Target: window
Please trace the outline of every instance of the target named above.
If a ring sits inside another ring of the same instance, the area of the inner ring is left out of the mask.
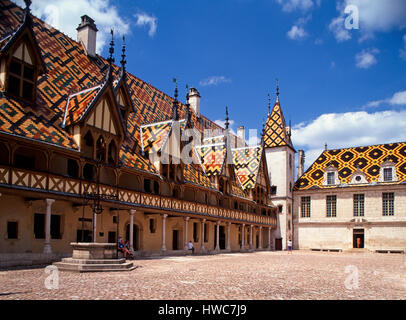
[[[282,213],[283,211],[283,206],[282,205],[278,205],[279,213]]]
[[[36,72],[34,67],[26,44],[22,44],[16,51],[13,56],[10,62],[9,68],[8,83],[8,92],[13,95],[20,97],[28,101],[34,102],[35,94],[35,90]]]
[[[150,233],[152,234],[156,233],[156,220],[154,219],[149,219],[149,223]]]
[[[384,182],[388,182],[393,181],[393,179],[392,168],[384,168]]]
[[[207,223],[203,224],[205,225],[204,228],[204,242],[207,243],[208,241],[208,225]]]
[[[35,239],[45,239],[45,214],[35,214],[34,217],[34,233]]]
[[[304,218],[310,218],[311,216],[311,197],[309,196],[307,197],[302,197],[301,200],[301,217]]]
[[[147,179],[144,179],[144,192],[150,193],[151,191],[151,180]]]
[[[276,186],[272,186],[271,189],[271,195],[276,195],[277,193],[277,187]]]
[[[335,185],[335,172],[328,172],[327,175],[327,184],[330,185]]]
[[[364,195],[362,194],[357,194],[359,195],[354,195],[354,216],[357,217],[359,216],[362,217],[364,216]]]
[[[158,181],[155,181],[153,182],[154,194],[159,194],[159,185]]]
[[[100,136],[96,144],[96,160],[98,161],[105,162],[106,158],[106,143],[103,137],[101,136]]]
[[[334,194],[334,196],[327,196],[327,217],[336,217],[337,215],[337,198]]]
[[[18,239],[18,223],[16,222],[8,222],[7,225],[7,234],[8,239]]]
[[[68,159],[67,164],[68,168],[67,169],[68,176],[74,178],[78,178],[79,176],[79,167],[77,161],[70,159]]]
[[[51,215],[51,238],[54,239],[60,239],[62,238],[61,231],[61,216],[57,215]]]
[[[394,214],[394,193],[383,193],[383,216],[393,216]]]

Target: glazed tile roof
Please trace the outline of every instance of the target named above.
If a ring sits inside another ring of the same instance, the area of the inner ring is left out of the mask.
[[[299,178],[295,185],[295,190],[303,190],[325,188],[331,188],[331,186],[323,186],[324,170],[331,165],[337,168],[341,184],[348,184],[351,180],[353,174],[358,170],[362,172],[369,183],[377,183],[380,175],[380,168],[383,163],[387,161],[391,161],[395,164],[398,181],[393,183],[397,184],[406,182],[406,143],[395,143],[389,144],[352,148],[324,151],[320,156],[310,167],[303,176]]]
[[[210,180],[202,169],[200,165],[192,164],[185,166],[184,174],[184,178],[186,182],[196,185],[201,186],[212,189],[214,189],[214,188],[211,183]]]
[[[78,93],[70,95],[67,100],[63,126],[67,126],[81,120],[83,116],[84,116],[91,106],[93,102],[102,88],[100,84],[99,86],[84,90]]]
[[[289,146],[293,148],[293,147],[286,125],[285,119],[283,115],[282,109],[278,101],[274,107],[270,115],[268,116],[265,128],[264,137],[264,147],[269,148],[285,146]]]
[[[195,149],[198,156],[201,164],[204,171],[209,177],[221,174],[223,170],[224,165],[226,156],[226,146],[224,143],[220,144],[197,146]]]
[[[248,147],[236,149],[232,149],[233,158],[233,162],[235,170],[236,175],[241,185],[243,190],[251,189],[255,188],[260,167],[262,156],[262,150],[263,150],[261,146],[257,146],[255,147]]]

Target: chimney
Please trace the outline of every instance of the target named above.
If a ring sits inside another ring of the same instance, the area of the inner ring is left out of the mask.
[[[81,17],[82,21],[78,28],[77,27],[78,35],[78,42],[82,43],[87,52],[88,55],[92,57],[96,57],[96,44],[97,34],[98,30],[93,19],[86,15],[85,15]]]
[[[189,102],[191,107],[194,111],[198,118],[199,116],[200,118],[200,103],[201,97],[199,92],[195,88],[191,88],[189,92]]]
[[[299,157],[298,166],[298,170],[297,174],[299,179],[304,174],[305,156],[305,152],[303,150],[299,150]]]
[[[245,145],[245,130],[244,126],[239,126],[237,130],[238,143],[238,147],[244,147]]]

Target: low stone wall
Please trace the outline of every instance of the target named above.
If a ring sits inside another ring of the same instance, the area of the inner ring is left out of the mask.
[[[51,265],[54,262],[60,261],[64,258],[72,257],[72,253],[43,254],[28,253],[14,254],[0,253],[0,268],[7,268],[25,266]]]

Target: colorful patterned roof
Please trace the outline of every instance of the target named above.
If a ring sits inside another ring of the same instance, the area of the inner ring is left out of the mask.
[[[225,143],[225,137],[224,135],[220,135],[222,136],[210,137],[204,138],[203,141],[205,145],[218,144]]]
[[[222,144],[204,145],[195,147],[196,152],[200,160],[203,169],[208,176],[213,176],[221,174],[222,172],[226,156],[226,146],[224,143]]]
[[[168,138],[174,121],[167,121],[165,122],[143,126],[140,127],[141,133],[141,145],[143,151],[147,151],[153,153],[159,152]]]
[[[82,45],[33,16],[33,32],[47,72],[38,78],[37,99],[37,107],[33,109],[27,106],[22,106],[12,99],[0,98],[0,134],[11,134],[21,137],[49,143],[76,151],[78,148],[69,132],[63,129],[65,118],[66,125],[81,119],[98,93],[98,86],[104,83],[109,65],[105,59],[99,56],[95,58],[89,58],[84,50]],[[126,71],[125,80],[133,106],[134,112],[129,115],[127,123],[127,135],[120,149],[120,159],[123,166],[157,174],[156,170],[147,157],[143,157],[142,149],[150,147],[159,149],[162,145],[168,132],[167,127],[159,128],[158,123],[172,120],[173,116],[172,112],[173,98]],[[24,17],[24,10],[8,0],[0,0],[0,40],[0,48],[10,41],[8,37],[16,32],[21,25]],[[210,182],[200,165],[185,167],[185,180],[207,187],[211,187]],[[221,133],[222,128],[202,115],[198,118],[193,111],[191,117],[192,126],[203,134],[205,130],[212,130]],[[178,112],[180,120],[186,118],[186,105],[179,102]],[[113,65],[113,79],[122,79],[119,66]],[[141,125],[154,124],[151,128],[142,133]],[[156,142],[151,141],[152,135],[159,136]],[[184,120],[181,124],[182,131],[186,123]],[[85,91],[91,87],[95,90]]]
[[[69,125],[81,120],[91,106],[93,102],[102,88],[100,84],[99,86],[94,87],[69,96],[67,101],[64,119],[64,125],[68,126]]]
[[[331,186],[323,186],[324,170],[331,165],[337,168],[341,184],[348,184],[351,180],[353,174],[359,169],[365,176],[369,183],[377,183],[380,175],[380,167],[387,160],[391,161],[395,164],[398,180],[396,184],[401,183],[406,181],[406,143],[395,143],[391,144],[379,145],[365,147],[361,147],[324,151],[300,179],[295,183],[295,190],[304,190],[318,188],[331,188]]]
[[[26,112],[20,103],[6,98],[0,98],[0,131],[4,133],[18,136],[67,148],[76,150],[79,148],[74,141],[69,137],[66,134],[55,122],[49,120],[44,116],[39,114],[37,115],[32,112]]]
[[[251,189],[255,188],[260,167],[260,163],[262,158],[262,150],[263,150],[261,146],[254,147],[250,147],[235,149],[232,150],[233,158],[233,162],[235,170],[236,175],[243,189],[244,190]]]
[[[264,136],[264,147],[269,148],[285,146],[289,146],[293,148],[293,147],[286,125],[281,106],[278,101],[274,107],[271,113],[268,117],[266,124]]]

